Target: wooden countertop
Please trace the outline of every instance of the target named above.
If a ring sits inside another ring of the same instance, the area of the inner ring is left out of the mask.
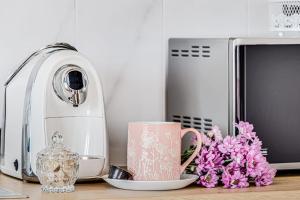
[[[273,185],[264,187],[253,187],[242,189],[224,189],[220,187],[209,189],[196,186],[193,185],[180,190],[166,191],[131,191],[118,189],[114,188],[103,182],[76,184],[75,192],[72,193],[56,194],[45,193],[41,192],[39,184],[31,183],[26,183],[2,174],[0,176],[0,187],[1,187],[29,195],[30,199],[37,199],[50,200],[55,199],[78,200],[114,199],[159,200],[178,200],[182,199],[187,200],[233,200],[256,199],[263,200],[267,199],[278,200],[300,199],[300,172],[281,175],[276,177]]]

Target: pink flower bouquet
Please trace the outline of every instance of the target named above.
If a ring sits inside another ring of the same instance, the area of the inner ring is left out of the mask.
[[[250,183],[255,183],[256,186],[263,186],[271,184],[276,173],[275,169],[271,168],[265,157],[261,153],[261,147],[262,143],[253,131],[253,125],[246,122],[239,122],[236,126],[238,129],[239,133],[236,137],[232,136],[226,136],[224,140],[218,127],[214,126],[210,132],[206,135],[202,134],[203,146],[199,153],[198,157],[194,161],[188,168],[187,171],[191,173],[195,173],[199,175],[198,184],[209,188],[217,186],[219,183],[223,184],[225,188],[241,188],[248,187]],[[181,158],[184,160],[195,150],[194,146],[191,146],[191,148],[185,151]]]

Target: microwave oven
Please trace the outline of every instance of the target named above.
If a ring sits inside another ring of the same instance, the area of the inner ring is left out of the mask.
[[[166,117],[168,121],[181,122],[184,128],[192,127],[204,133],[210,130],[213,125],[218,125],[224,135],[237,133],[233,123],[240,121],[247,121],[254,124],[256,134],[263,142],[262,152],[276,169],[300,169],[300,38],[199,38],[169,38],[168,59]]]

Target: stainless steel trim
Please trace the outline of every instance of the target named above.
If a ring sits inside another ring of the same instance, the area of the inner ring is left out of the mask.
[[[278,170],[285,170],[296,169],[300,169],[300,162],[293,162],[291,163],[277,163],[271,164],[271,166]]]
[[[21,64],[9,77],[5,83],[4,86],[7,86],[12,79],[17,75],[26,64],[32,60],[32,58],[33,58],[38,55],[43,51],[47,49],[55,48],[59,48],[72,50],[76,51],[78,50],[74,47],[66,43],[54,43],[56,44],[47,45],[47,46],[40,49],[34,52],[26,59]]]
[[[236,96],[235,91],[236,86],[235,79],[235,49],[233,45],[233,42],[230,38],[228,41],[228,54],[229,52],[228,66],[229,72],[228,76],[229,84],[228,82],[229,92],[229,96],[228,94],[229,99],[229,103],[228,107],[229,109],[228,132],[229,134],[234,135],[235,135],[235,130],[234,126],[235,120],[235,105],[236,101],[235,96]]]
[[[2,118],[3,116],[2,120],[1,129],[0,135],[1,133],[0,140],[1,140],[0,143],[1,147],[0,145],[0,164],[1,166],[4,162],[4,158],[5,144],[5,130],[6,114],[6,86],[4,89],[4,94],[3,98],[4,96],[3,106],[2,115],[3,113]]]
[[[239,89],[240,86],[241,88],[240,78],[239,73],[240,75],[240,64],[238,59],[240,55],[240,51],[237,48],[241,43],[240,39],[233,38],[229,38],[229,45],[231,50],[230,54],[232,59],[232,61],[230,64],[230,68],[232,69],[231,78],[232,84],[229,86],[233,87],[231,88],[232,92],[230,95],[232,99],[232,103],[231,101],[230,103],[233,109],[229,111],[233,113],[232,114],[230,120],[229,120],[231,124],[231,128],[230,133],[232,133],[232,135],[236,135],[235,130],[235,126],[236,120],[241,120],[240,105],[241,104],[240,99],[241,95]]]
[[[92,156],[86,155],[81,155],[79,156],[81,160],[91,160],[100,159],[105,160],[105,158],[103,157]]]
[[[273,44],[300,44],[300,38],[291,38],[293,37],[287,38],[283,38],[277,37],[275,38],[231,38],[232,41],[234,46],[245,45],[255,45],[266,44],[264,45]]]
[[[34,57],[38,55],[42,54],[40,59],[39,60],[35,65],[30,75],[26,90],[26,93],[24,101],[23,121],[22,128],[22,177],[24,180],[33,181],[37,182],[38,180],[36,176],[33,172],[31,168],[31,164],[30,159],[31,159],[30,146],[30,130],[29,132],[30,126],[29,120],[31,113],[30,114],[31,108],[31,98],[30,100],[33,84],[36,78],[36,76],[42,64],[52,53],[63,50],[72,50],[76,51],[76,48],[71,48],[70,44],[69,46],[65,44],[63,45],[62,46],[60,42],[58,45],[50,45],[34,54],[34,55],[29,56],[32,58],[28,59],[25,59],[28,61],[21,67],[23,67]]]
[[[41,52],[39,53],[44,53],[40,59],[33,68],[33,69],[30,75],[26,90],[26,93],[24,103],[23,119],[22,132],[22,176],[24,180],[34,181],[34,180],[38,181],[36,176],[33,172],[31,168],[31,164],[30,159],[31,161],[30,144],[30,139],[31,135],[29,129],[30,129],[30,125],[29,120],[31,113],[31,102],[30,96],[31,98],[31,93],[34,81],[42,63],[52,54],[48,52]],[[62,49],[57,49],[60,50]]]
[[[63,101],[73,104],[73,106],[77,106],[81,104],[86,100],[88,87],[88,78],[84,70],[80,67],[76,65],[74,65],[69,64],[63,66],[58,69],[54,75],[52,82],[52,84],[55,94]],[[83,82],[83,86],[81,89],[77,90],[70,88],[68,77],[68,74],[73,71],[78,71],[82,74]]]

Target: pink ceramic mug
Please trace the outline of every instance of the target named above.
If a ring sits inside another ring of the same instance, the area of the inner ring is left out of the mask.
[[[128,155],[127,160],[128,170],[133,173],[133,179],[136,180],[150,181],[179,180],[181,174],[189,164],[197,155],[201,148],[201,134],[194,128],[181,129],[181,123],[169,122],[134,122],[129,124],[128,129]],[[183,136],[189,132],[193,132],[197,137],[197,146],[195,151],[186,162],[181,165],[181,141]]]

